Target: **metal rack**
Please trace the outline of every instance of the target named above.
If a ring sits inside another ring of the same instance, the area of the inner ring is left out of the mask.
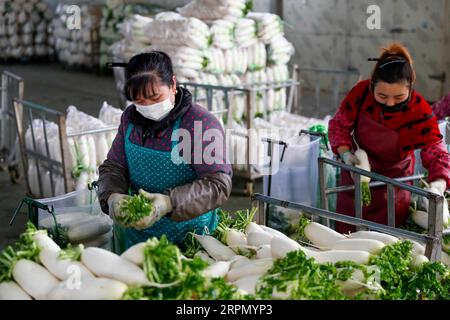
[[[7,71],[3,71],[1,79],[0,112],[0,170],[8,169],[11,183],[16,183],[19,178],[19,153],[17,131],[14,118],[13,103],[13,98],[23,99],[24,93],[24,80],[19,76]]]
[[[267,119],[270,108],[268,104],[267,93],[269,90],[288,89],[285,111],[289,112],[293,111],[294,107],[298,102],[298,88],[300,84],[298,80],[298,67],[294,64],[292,74],[292,79],[284,82],[276,83],[263,83],[233,87],[200,84],[198,83],[181,83],[180,85],[188,89],[192,92],[194,102],[202,104],[212,113],[225,115],[227,121],[226,128],[231,129],[230,125],[231,123],[233,107],[232,102],[235,95],[242,96],[245,100],[245,116],[244,123],[247,130],[255,128],[254,121],[256,114],[256,108],[254,103],[258,94],[263,93],[263,106],[262,118]],[[245,193],[249,195],[253,194],[253,181],[263,176],[255,166],[251,164],[251,156],[249,151],[252,143],[249,134],[244,134],[230,130],[231,136],[238,136],[245,139],[247,154],[245,166],[246,170],[233,169],[233,175],[247,179]],[[223,108],[219,110],[213,110],[213,99],[218,98],[223,100]]]
[[[68,134],[66,127],[66,118],[65,114],[47,107],[19,99],[14,99],[14,110],[22,161],[28,190],[28,194],[34,198],[44,198],[43,192],[42,173],[44,169],[50,172],[51,191],[53,198],[57,195],[55,192],[55,177],[62,176],[64,181],[64,192],[68,193],[74,190],[74,180],[70,172],[72,172],[68,142],[68,138],[86,135],[105,133],[118,130],[116,126],[110,126],[98,129]],[[60,162],[51,158],[49,147],[48,125],[47,121],[55,122],[58,127],[58,135],[61,158]],[[37,119],[42,120],[45,145],[45,155],[38,152],[36,141],[36,129],[33,122]],[[31,161],[36,164],[39,189],[39,194],[33,194],[30,185],[30,180],[28,176],[27,170]],[[32,140],[32,146],[30,149],[26,143],[25,136],[28,128],[30,128]]]
[[[353,225],[360,229],[369,229],[393,235],[399,237],[425,243],[426,247],[425,255],[432,261],[437,261],[441,260],[442,242],[443,235],[450,235],[450,229],[443,230],[443,219],[442,215],[437,213],[442,212],[443,208],[444,197],[405,183],[406,182],[421,179],[422,175],[393,179],[325,158],[318,158],[319,165],[320,193],[322,208],[318,208],[299,203],[295,203],[259,194],[252,195],[252,200],[258,202],[259,208],[258,223],[266,225],[268,218],[268,205],[272,205],[280,207],[293,209],[311,216],[313,218],[321,218],[323,223],[330,226],[330,221],[337,221]],[[400,188],[428,199],[429,203],[428,230],[426,234],[422,234],[398,228],[395,228],[395,195],[394,188]],[[388,225],[385,225],[364,220],[362,216],[362,205],[360,181],[361,175],[370,177],[374,182],[370,183],[370,187],[374,187],[386,185],[388,192]],[[355,217],[328,211],[327,196],[332,194],[351,190],[355,190]],[[338,167],[342,170],[348,170],[353,173],[355,184],[354,186],[343,186],[330,188],[326,188],[324,170],[325,165],[330,165]]]

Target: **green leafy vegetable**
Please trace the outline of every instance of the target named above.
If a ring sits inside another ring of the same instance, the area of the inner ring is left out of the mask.
[[[125,214],[117,218],[119,222],[126,226],[131,225],[150,215],[154,212],[153,202],[141,194],[136,195],[126,200],[124,200],[121,206],[121,209]]]
[[[38,231],[34,225],[30,222],[28,222],[24,233],[22,233],[18,241],[13,246],[9,246],[4,249],[0,254],[0,282],[11,281],[12,279],[12,271],[16,262],[21,259],[25,259],[33,261],[39,263],[39,256],[40,250],[33,238],[34,234],[37,232],[46,232],[44,231]]]
[[[60,251],[58,258],[62,260],[67,259],[74,261],[80,261],[81,259],[81,255],[84,248],[84,244],[80,244],[76,246],[72,246],[71,244],[67,244],[69,245],[64,249]]]

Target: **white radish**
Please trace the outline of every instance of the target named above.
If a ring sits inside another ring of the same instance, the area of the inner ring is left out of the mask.
[[[365,239],[346,239],[342,240],[339,240],[329,247],[325,248],[328,250],[341,250],[362,251],[366,251],[372,254],[379,254],[385,246],[383,242],[377,240]]]
[[[362,201],[364,206],[368,206],[370,204],[371,200],[371,196],[369,184],[371,180],[370,177],[365,176],[361,175],[360,177],[361,187],[362,197]],[[354,153],[355,157],[359,160],[359,164],[356,165],[357,168],[368,171],[371,171],[371,168],[367,153],[362,149],[358,148]]]
[[[237,253],[240,250],[246,246],[247,246],[247,238],[245,234],[237,230],[233,229],[229,229],[225,231],[226,233],[226,237],[225,241],[228,246],[234,251]]]
[[[413,240],[407,240],[411,242],[413,246],[412,253],[418,255],[424,255],[425,253],[425,246]]]
[[[304,233],[307,239],[315,245],[319,247],[328,247],[332,245],[337,241],[345,239],[345,236],[321,224],[315,222],[311,222],[304,228]]]
[[[86,240],[81,242],[84,246],[85,248],[92,247],[99,247],[101,248],[105,246],[109,243],[112,238],[112,232],[109,231],[95,238]]]
[[[54,250],[60,250],[60,248],[47,234],[47,232],[43,230],[39,230],[34,234],[32,238],[36,243],[38,247],[42,250],[46,248]]]
[[[263,245],[257,248],[256,253],[256,255],[257,259],[272,258],[272,255],[270,243],[269,245]]]
[[[44,299],[46,296],[59,282],[50,272],[40,265],[34,262],[28,260],[20,259],[15,265],[12,272],[14,280],[25,290],[29,295],[35,299]]]
[[[102,217],[97,218],[87,221],[82,221],[78,223],[73,225],[68,229],[67,234],[69,241],[74,243],[81,242],[91,239],[95,238],[108,232],[112,229],[112,226],[110,220]]]
[[[261,275],[252,275],[243,277],[231,283],[240,289],[248,294],[254,295],[256,290],[256,286],[258,281],[261,277]]]
[[[247,241],[248,245],[257,247],[259,246],[266,245],[270,245],[271,241],[273,237],[270,233],[263,231],[254,231],[247,234]]]
[[[259,232],[263,231],[262,227],[259,225],[253,222],[250,222],[247,226],[245,231],[247,235],[248,234],[251,232]]]
[[[119,281],[105,278],[91,278],[89,279],[84,279],[78,283],[73,283],[69,280],[64,281],[55,287],[46,297],[50,300],[120,300],[127,289],[127,285]]]
[[[410,264],[410,266],[414,269],[418,269],[425,263],[429,262],[429,260],[426,256],[422,255],[419,255],[413,254],[412,257]]]
[[[279,231],[267,226],[261,225],[259,225],[260,228],[265,231],[273,235],[273,236],[286,237],[288,237],[285,234]]]
[[[194,238],[198,240],[201,245],[207,252],[207,253],[217,261],[228,261],[232,259],[236,255],[234,251],[220,242],[220,241],[211,236],[207,235],[199,235],[193,234]]]
[[[203,276],[209,278],[214,278],[225,277],[228,272],[230,269],[231,262],[229,261],[219,261],[211,265],[202,271]]]
[[[441,262],[449,267],[450,267],[450,255],[443,251],[442,250],[441,257]]]
[[[32,299],[18,284],[13,281],[9,281],[11,282],[4,282],[0,283],[0,300],[32,300]]]
[[[347,261],[351,261],[360,264],[368,264],[370,259],[370,253],[366,251],[362,251],[340,250],[329,250],[331,251],[315,252],[311,255],[318,263],[334,263]]]
[[[231,266],[230,269],[238,268],[249,263],[250,259],[244,256],[237,256],[233,258],[231,262]]]
[[[301,250],[305,252],[309,252],[308,251],[295,241],[289,238],[273,237],[270,245],[271,247],[271,251],[273,259],[275,259],[284,258],[289,252]]]
[[[355,269],[352,274],[350,278],[351,279],[345,280],[347,281],[336,280],[336,284],[340,286],[343,291],[348,291],[355,290],[364,286],[365,278],[363,271],[359,269]]]
[[[48,248],[46,248],[39,253],[39,259],[41,262],[47,269],[49,271],[60,280],[64,280],[72,276],[79,276],[80,278],[84,278],[95,277],[83,264],[78,261],[73,261],[69,259],[60,259],[59,256],[61,252],[60,250],[56,251]]]
[[[210,265],[215,263],[216,261],[209,256],[205,251],[201,250],[196,253],[195,252],[194,259],[195,257],[199,258]]]
[[[261,259],[259,260],[251,260],[245,265],[232,269],[227,273],[226,277],[228,281],[233,282],[237,280],[246,276],[255,275],[263,275],[272,267],[273,263],[273,259]]]
[[[397,243],[399,240],[398,238],[390,235],[374,231],[356,231],[358,232],[350,233],[348,236],[349,239],[368,239],[377,240],[382,242],[386,245]]]
[[[131,262],[109,251],[99,248],[92,247],[84,250],[81,256],[82,263],[93,273],[97,276],[117,280],[125,283],[128,285],[147,285],[148,281],[144,271]]]
[[[424,229],[428,229],[428,213],[424,211],[418,210],[417,210],[412,213],[412,218],[414,222],[422,228]]]
[[[134,245],[121,254],[121,257],[126,259],[131,262],[141,267],[144,263],[144,250],[146,243],[142,242],[135,245]]]

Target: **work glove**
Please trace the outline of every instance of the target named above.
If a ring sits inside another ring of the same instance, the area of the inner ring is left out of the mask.
[[[436,189],[442,197],[443,195],[444,197],[445,190],[446,192],[447,186],[446,181],[442,179],[438,179],[431,182],[430,183],[429,188],[432,189]]]
[[[140,189],[139,194],[152,201],[153,203],[154,210],[152,214],[140,220],[131,227],[133,227],[139,230],[148,228],[155,224],[158,221],[167,214],[173,210],[170,198],[169,196],[157,193],[149,193],[142,189]]]
[[[360,163],[357,157],[350,151],[345,151],[345,152],[340,155],[340,156],[344,163],[350,166],[354,166],[359,164]]]
[[[116,193],[112,193],[109,197],[107,201],[109,213],[110,218],[117,224],[124,226],[118,221],[118,217],[120,217],[126,214],[121,211],[121,207],[124,200],[128,199],[131,197],[129,195]]]

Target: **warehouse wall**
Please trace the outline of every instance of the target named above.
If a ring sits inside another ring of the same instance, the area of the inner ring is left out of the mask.
[[[387,44],[390,40],[398,40],[404,43],[410,50],[414,59],[417,72],[417,81],[416,88],[429,100],[436,100],[445,93],[450,91],[450,51],[448,38],[450,33],[450,19],[449,0],[435,0],[431,1],[413,0],[364,0],[360,1],[348,0],[283,0],[283,17],[287,24],[286,28],[287,38],[295,44],[296,54],[293,61],[301,66],[308,67],[337,69],[358,68],[362,73],[364,77],[368,77],[373,66],[373,62],[368,62],[366,58],[378,56],[380,46]],[[366,21],[369,16],[366,12],[367,8],[371,3],[379,6],[381,10],[381,30],[369,30],[366,25]],[[430,76],[439,76],[446,72],[446,83],[431,79]]]

